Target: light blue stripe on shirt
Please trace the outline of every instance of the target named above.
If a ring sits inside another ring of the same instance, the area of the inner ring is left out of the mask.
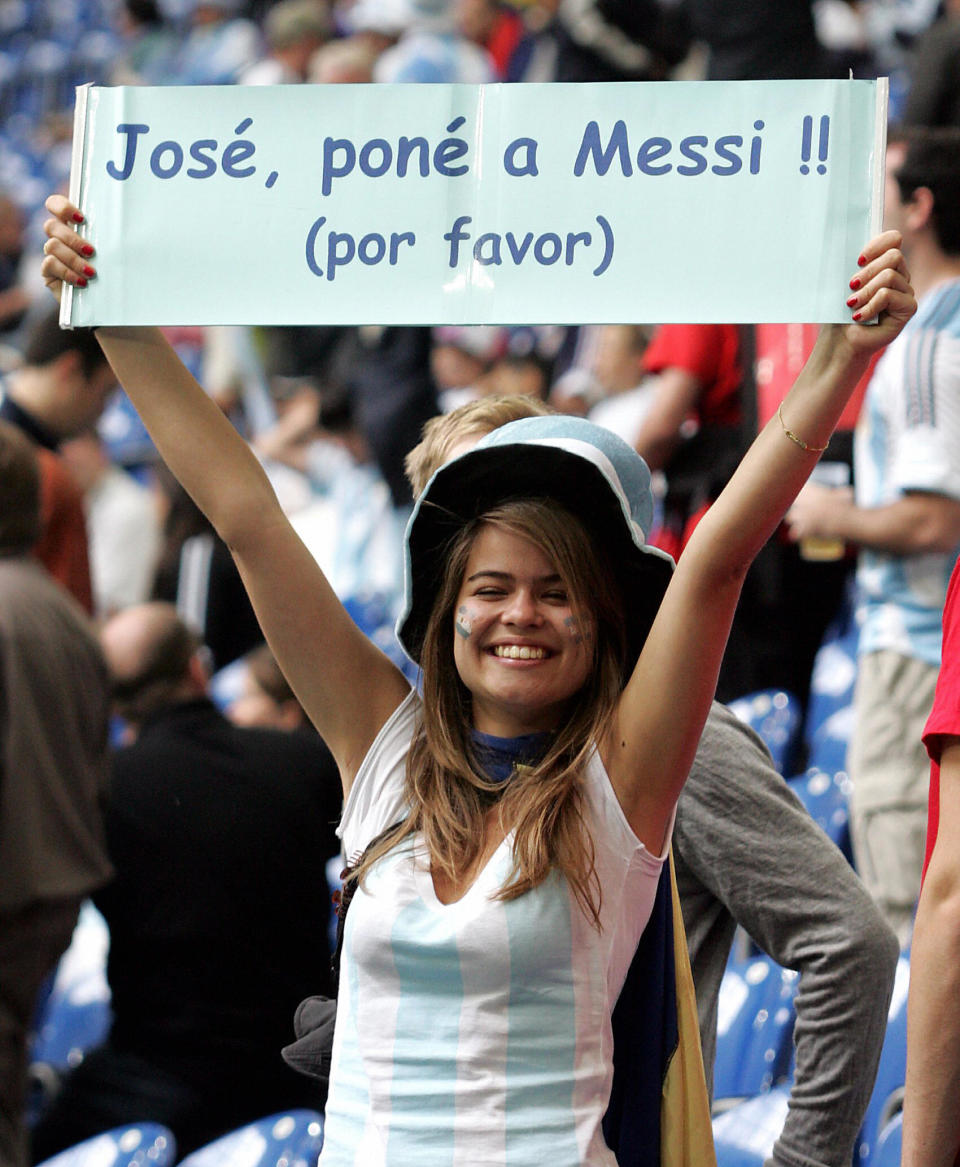
[[[506,1070],[506,1162],[509,1167],[526,1167],[535,1162],[556,1166],[580,1163],[571,1093],[576,1059],[576,1004],[574,986],[570,895],[562,878],[555,870],[537,892],[505,902],[505,913],[511,955]],[[549,974],[544,968],[544,949],[550,950]]]
[[[396,968],[399,996],[394,1043],[391,1106],[392,1123],[388,1137],[386,1161],[390,1164],[417,1164],[417,1155],[429,1152],[429,1164],[453,1163],[455,1114],[451,1112],[455,1097],[451,1087],[457,1080],[457,1052],[463,994],[463,985],[454,914],[433,911],[419,898],[398,912],[392,934],[392,949]]]

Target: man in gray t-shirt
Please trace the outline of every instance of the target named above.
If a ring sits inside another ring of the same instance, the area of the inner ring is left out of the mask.
[[[724,706],[714,703],[678,806],[673,841],[676,875],[695,986],[708,1087],[712,1087],[719,991],[736,926],[741,924],[759,946],[781,965],[800,972],[794,1035],[796,1061],[789,1113],[770,1162],[778,1167],[848,1167],[873,1084],[883,1039],[898,954],[897,940],[854,871],[777,773],[761,740]]]

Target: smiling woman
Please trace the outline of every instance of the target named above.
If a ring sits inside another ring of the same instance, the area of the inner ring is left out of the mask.
[[[538,417],[504,426],[434,474],[417,503],[407,533],[406,607],[398,630],[407,653],[422,666],[422,696],[355,626],[286,519],[254,455],[154,329],[100,329],[97,336],[162,455],[231,548],[274,655],[338,762],[346,798],[340,832],[348,858],[365,851],[345,935],[322,1167],[544,1167],[619,1167],[603,1130],[614,1075],[612,1013],[655,901],[677,798],[698,745],[743,575],[807,477],[871,355],[897,335],[917,308],[895,232],[872,240],[859,259],[851,314],[876,326],[827,326],[800,378],[689,542],[678,568],[645,543],[652,517],[648,469],[633,450],[610,433],[574,418]],[[95,277],[79,209],[57,195],[50,199],[43,273],[52,291]],[[703,1167],[711,1155],[683,1137],[678,1162]]]
[[[589,609],[574,615],[567,586],[541,546],[505,527],[506,517],[486,518],[474,536],[455,604],[457,613],[453,654],[459,681],[471,693],[474,729],[504,737],[556,728],[568,702],[584,685],[593,663],[590,647],[594,617]]]

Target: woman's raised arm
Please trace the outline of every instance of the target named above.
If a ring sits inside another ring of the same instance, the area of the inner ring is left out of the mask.
[[[289,523],[257,458],[220,410],[188,372],[159,330],[150,328],[98,328],[95,333],[113,369],[141,417],[164,460],[231,549],[268,642],[298,698],[334,754],[347,790],[362,758],[382,724],[407,693],[409,686],[396,668],[353,624],[322,572]],[[47,240],[42,270],[46,283],[58,299],[63,281],[82,286],[91,277],[91,245],[74,230],[83,220],[80,211],[61,195],[48,198]]]
[[[808,477],[873,353],[894,339],[917,309],[897,232],[885,232],[866,246],[850,285],[858,291],[842,290],[856,324],[825,326],[809,359],[782,406],[751,446],[728,485],[699,524],[682,555],[640,659],[622,697],[614,727],[602,750],[610,777],[636,833],[651,849],[661,847],[670,815],[693,758],[714,691],[725,645],[746,570]]]

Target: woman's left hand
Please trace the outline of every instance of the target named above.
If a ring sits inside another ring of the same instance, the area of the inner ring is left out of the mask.
[[[845,341],[855,352],[870,354],[891,343],[918,309],[905,259],[900,249],[901,235],[895,231],[886,231],[873,238],[863,251],[858,262],[858,270],[850,279],[850,294],[846,302],[851,312],[854,324],[838,326]]]

